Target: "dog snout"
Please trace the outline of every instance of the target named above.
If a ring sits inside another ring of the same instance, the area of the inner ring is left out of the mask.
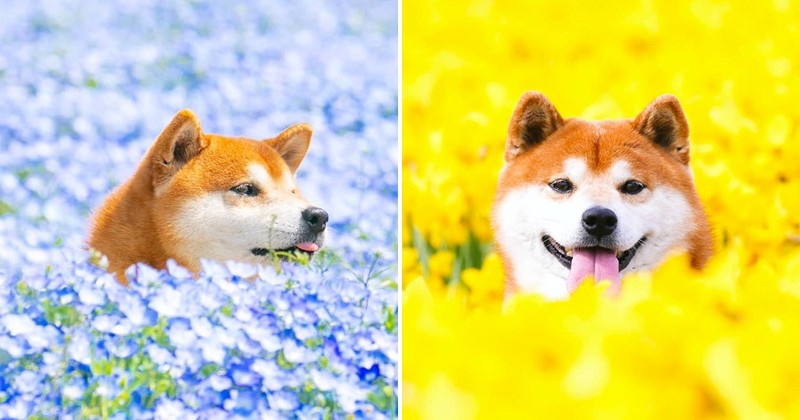
[[[308,225],[311,230],[315,233],[320,233],[326,229],[326,224],[329,218],[328,213],[321,208],[317,207],[309,207],[302,211],[302,218]]]
[[[582,223],[585,230],[591,235],[599,239],[612,233],[613,233],[617,225],[618,220],[615,212],[608,208],[596,206],[585,211],[582,216]]]

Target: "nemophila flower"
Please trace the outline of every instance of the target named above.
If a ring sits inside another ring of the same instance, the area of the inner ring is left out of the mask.
[[[36,389],[40,387],[42,379],[43,379],[42,375],[31,371],[24,371],[17,376],[14,380],[13,386],[15,387],[17,391],[23,394],[28,394],[33,393]]]
[[[113,399],[118,395],[119,391],[119,385],[116,378],[106,376],[104,377],[99,377],[96,382],[98,386],[97,387],[94,392],[99,396],[106,399]]]
[[[196,2],[167,5],[147,0],[133,7],[122,1],[95,5],[91,19],[59,3],[14,5],[0,17],[0,96],[0,238],[0,418],[57,417],[152,418],[321,418],[395,416],[397,409],[397,371],[386,367],[397,360],[396,236],[397,156],[396,4],[266,4],[250,9]],[[129,176],[167,119],[182,107],[192,108],[203,120],[205,131],[264,138],[296,122],[307,121],[315,128],[311,150],[297,174],[302,193],[331,214],[329,243],[309,262],[278,261],[257,267],[235,262],[204,262],[198,276],[169,260],[165,271],[137,264],[126,271],[131,286],[123,287],[103,269],[104,259],[85,249],[87,219],[102,199]],[[355,346],[356,336],[380,345]],[[142,24],[157,29],[143,34]]]
[[[78,296],[81,303],[89,305],[97,305],[101,304],[105,302],[106,298],[102,290],[98,290],[94,288],[89,285],[85,285],[78,291]]]
[[[92,327],[97,330],[101,332],[107,332],[111,331],[114,327],[118,325],[120,317],[115,315],[107,315],[103,314],[96,317],[92,322]]]
[[[276,410],[289,411],[297,409],[299,405],[296,395],[286,392],[279,392],[271,394],[268,398],[268,402],[270,406]]]
[[[112,339],[107,343],[107,348],[112,355],[119,358],[126,359],[130,357],[140,349],[136,341],[133,337],[119,337],[119,336]]]
[[[93,350],[91,347],[91,341],[88,332],[82,331],[77,331],[76,333],[70,336],[69,344],[67,347],[69,357],[74,361],[84,365],[90,365],[93,357]]]
[[[194,419],[198,418],[197,414],[183,403],[179,401],[174,400],[162,399],[157,403],[155,411],[155,418],[181,418]]]
[[[13,357],[19,357],[25,354],[24,348],[20,340],[11,337],[6,335],[2,335],[4,336],[0,336],[0,348],[10,356]]]
[[[32,401],[27,401],[17,398],[11,402],[7,402],[1,405],[0,406],[0,415],[7,418],[27,418],[33,412],[34,404]]]
[[[82,380],[82,378],[72,377],[64,387],[62,391],[62,397],[66,399],[73,400],[77,400],[83,396],[85,392],[85,381]]]

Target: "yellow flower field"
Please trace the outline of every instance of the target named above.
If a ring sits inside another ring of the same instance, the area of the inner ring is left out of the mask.
[[[402,413],[405,419],[533,418],[725,418],[800,417],[800,78],[800,5],[786,0],[743,2],[705,0],[621,2],[565,1],[481,1],[463,2],[403,0],[403,244]],[[717,255],[704,272],[692,272],[680,254],[656,271],[627,277],[617,300],[604,297],[602,287],[584,286],[567,302],[546,303],[534,296],[516,297],[502,309],[503,273],[499,258],[492,252],[489,210],[502,160],[507,122],[521,93],[538,89],[554,103],[562,115],[595,119],[635,117],[655,96],[670,92],[680,98],[691,127],[692,164],[698,189],[715,228]]]

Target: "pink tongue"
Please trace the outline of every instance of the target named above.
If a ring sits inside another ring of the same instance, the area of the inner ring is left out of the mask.
[[[612,284],[611,289],[615,292],[619,287],[619,263],[613,251],[601,248],[577,248],[573,250],[573,257],[570,272],[568,278],[568,288],[570,292],[574,291],[586,276],[593,275],[596,281],[607,280],[611,280]]]
[[[316,252],[319,248],[319,247],[316,243],[310,242],[302,242],[304,243],[300,243],[296,244],[296,248],[308,252]]]

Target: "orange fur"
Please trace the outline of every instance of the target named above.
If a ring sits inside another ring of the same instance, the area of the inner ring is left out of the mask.
[[[255,162],[266,168],[269,175],[280,188],[288,190],[301,200],[294,187],[293,175],[308,148],[312,131],[310,126],[303,124],[294,125],[274,138],[260,141],[250,139],[227,137],[203,133],[198,118],[189,110],[184,109],[179,112],[157,138],[138,166],[133,176],[115,190],[95,213],[88,241],[89,246],[103,253],[109,260],[109,269],[121,283],[128,284],[124,271],[133,263],[142,262],[157,268],[164,268],[168,259],[172,259],[196,272],[199,268],[197,259],[203,255],[181,258],[175,250],[175,244],[185,239],[173,229],[172,219],[184,201],[208,192],[225,191],[248,179],[247,165]],[[269,200],[271,191],[267,191],[259,200]]]

